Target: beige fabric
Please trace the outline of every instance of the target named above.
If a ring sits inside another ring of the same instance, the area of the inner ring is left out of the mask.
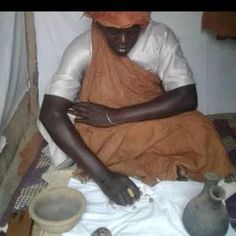
[[[76,165],[74,165],[66,169],[60,170],[51,165],[47,171],[42,175],[42,179],[48,183],[47,188],[47,189],[49,188],[62,187],[66,187],[70,178],[72,177],[72,173],[75,171],[76,167]]]
[[[177,178],[176,169],[178,165],[185,167],[189,176],[194,179],[202,181],[203,175],[206,171],[214,171],[222,177],[230,172],[232,167],[230,163],[225,149],[221,142],[217,133],[212,124],[201,113],[194,111],[164,119],[133,123],[124,124],[108,128],[100,128],[94,127],[84,124],[77,123],[76,127],[80,133],[88,147],[112,170],[131,176],[138,176],[145,182],[149,184],[155,184],[156,178],[173,180]],[[92,61],[86,73],[80,96],[81,101],[86,101],[100,103],[114,108],[143,103],[163,94],[161,87],[161,81],[153,74],[143,69],[131,61],[126,57],[121,57],[117,56],[108,48],[100,31],[94,27],[93,32],[93,52]],[[81,173],[80,169],[77,173]]]

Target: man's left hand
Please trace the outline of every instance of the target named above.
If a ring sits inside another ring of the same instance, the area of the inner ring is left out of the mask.
[[[68,109],[68,113],[72,114],[76,116],[75,121],[75,122],[79,122],[88,124],[93,126],[102,127],[109,127],[113,125],[108,121],[107,116],[107,112],[110,108],[106,106],[99,104],[84,102],[77,102],[79,103],[75,103]]]

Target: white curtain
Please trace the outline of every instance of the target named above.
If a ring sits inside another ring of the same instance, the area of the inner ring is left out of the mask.
[[[0,63],[1,67],[0,72],[0,135],[3,133],[10,119],[11,119],[23,97],[28,89],[27,82],[27,57],[26,50],[25,31],[24,12],[0,12]]]
[[[39,85],[39,100],[41,104],[43,97],[47,85],[53,75],[56,71],[59,64],[62,56],[65,49],[72,40],[77,36],[89,28],[91,24],[91,20],[84,16],[82,12],[34,12],[34,16],[36,32],[37,56],[38,63],[39,79],[38,83]]]

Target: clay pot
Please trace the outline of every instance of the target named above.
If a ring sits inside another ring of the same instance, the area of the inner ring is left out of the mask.
[[[184,226],[188,233],[192,236],[223,236],[227,233],[229,225],[229,220],[227,212],[225,207],[222,201],[225,196],[225,192],[223,188],[216,185],[218,181],[214,176],[210,174],[205,176],[206,181],[202,192],[190,201],[187,205],[184,210],[183,217],[183,222]]]
[[[202,192],[202,193],[205,192],[209,192],[209,191],[212,186],[216,186],[220,179],[219,176],[212,172],[207,172],[209,173],[205,173],[204,178],[204,186]]]
[[[38,194],[32,201],[29,207],[29,211],[30,215],[34,221],[38,223],[43,231],[50,233],[62,233],[68,231],[77,224],[85,210],[86,201],[82,193],[70,188],[63,187],[61,188],[52,188],[44,191]]]

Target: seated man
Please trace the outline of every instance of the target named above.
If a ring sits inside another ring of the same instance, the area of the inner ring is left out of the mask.
[[[175,180],[182,173],[195,180],[201,181],[205,172],[214,172],[222,177],[231,172],[232,166],[225,150],[216,131],[210,121],[197,110],[197,95],[195,83],[192,77],[192,73],[183,55],[179,44],[173,33],[166,25],[152,21],[148,12],[86,12],[87,16],[93,19],[92,28],[73,40],[64,53],[61,63],[53,79],[48,86],[41,109],[39,127],[44,137],[48,141],[55,166],[61,167],[67,162],[66,158],[56,154],[56,150],[60,150],[78,164],[78,174],[84,172],[93,178],[107,196],[116,203],[123,205],[132,204],[140,195],[138,188],[127,176],[137,176],[144,182],[151,185],[155,184],[159,180]],[[68,112],[76,116],[75,123],[71,122]]]

